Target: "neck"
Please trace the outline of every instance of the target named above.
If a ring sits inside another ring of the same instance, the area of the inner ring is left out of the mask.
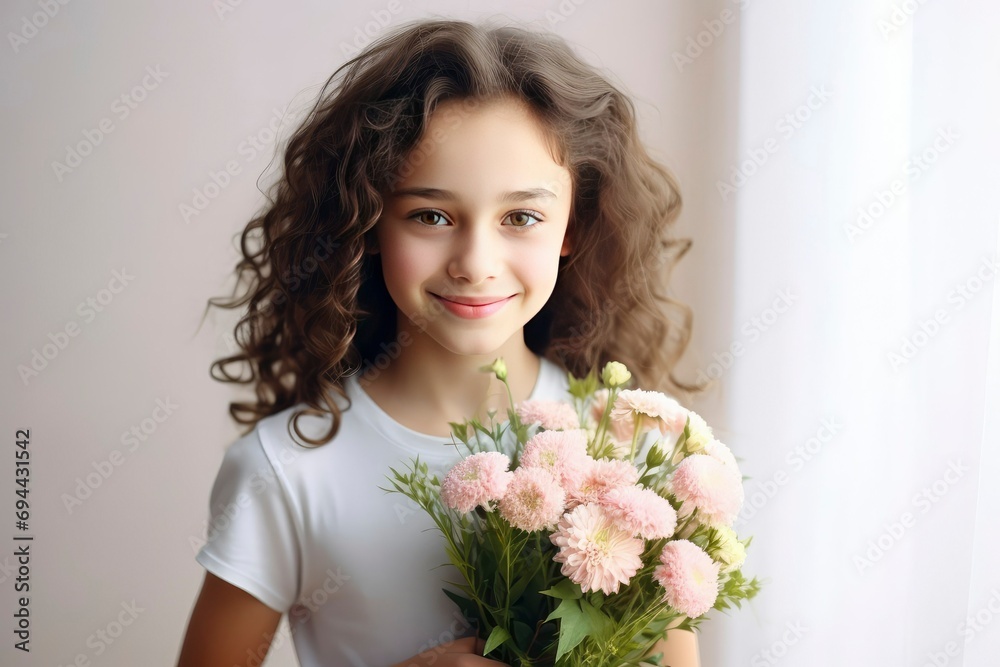
[[[360,385],[386,412],[405,425],[419,432],[438,435],[448,433],[448,421],[459,422],[476,416],[485,426],[489,424],[488,411],[496,410],[496,421],[504,421],[510,402],[505,385],[488,371],[481,371],[480,367],[489,365],[498,357],[503,357],[508,370],[508,383],[515,403],[527,399],[539,378],[541,359],[525,345],[522,329],[496,350],[479,354],[458,354],[444,347],[418,329],[406,317],[399,317],[403,321],[396,340],[409,342],[384,370],[374,370],[360,376]]]

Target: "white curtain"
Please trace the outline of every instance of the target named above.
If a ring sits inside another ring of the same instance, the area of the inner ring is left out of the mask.
[[[788,1],[733,4],[740,39],[738,163],[718,180],[717,192],[735,208],[733,233],[708,240],[721,255],[735,255],[731,338],[736,350],[719,350],[703,373],[722,379],[726,436],[744,465],[747,499],[738,532],[756,536],[745,571],[767,578],[761,595],[730,618],[720,613],[705,628],[701,650],[704,665],[903,666],[1000,665],[1000,296],[994,286],[1000,269],[998,159],[1000,143],[1000,3],[971,1],[857,0],[833,3]]]

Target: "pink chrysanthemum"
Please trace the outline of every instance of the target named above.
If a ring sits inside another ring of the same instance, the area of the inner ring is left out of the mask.
[[[501,516],[513,526],[529,532],[545,529],[551,529],[558,521],[563,513],[565,502],[565,492],[553,475],[543,468],[521,466],[516,469],[503,497],[499,500],[499,509]]]
[[[616,459],[591,459],[578,485],[567,490],[567,508],[573,508],[581,504],[599,502],[605,493],[615,488],[633,486],[639,479],[638,469],[629,461]]]
[[[514,475],[509,471],[510,459],[504,454],[497,452],[481,452],[469,456],[450,469],[441,482],[441,498],[446,506],[464,513],[469,511],[482,504],[487,511],[492,511],[489,501],[498,500],[503,496]]]
[[[520,402],[516,406],[516,411],[521,421],[526,424],[540,424],[542,428],[551,430],[570,429],[576,429],[580,427],[578,416],[572,406],[567,403],[560,401],[532,399]]]
[[[718,595],[720,565],[712,560],[706,552],[695,544],[685,539],[670,541],[665,545],[660,557],[661,565],[657,566],[653,573],[653,578],[665,588],[664,599],[670,606],[691,618],[701,616],[714,606]]]
[[[638,535],[646,539],[670,538],[673,534],[677,523],[677,513],[667,500],[652,490],[636,486],[610,489],[601,499],[600,504],[619,527],[633,535]]]
[[[682,514],[689,514],[688,504],[699,512],[703,523],[710,526],[731,526],[741,508],[744,498],[742,479],[739,471],[710,456],[697,454],[685,457],[671,476],[671,489],[676,498],[684,503]]]
[[[631,417],[627,419],[615,419],[609,418],[608,431],[614,441],[621,443],[631,443],[634,431],[634,423]],[[595,425],[599,423],[606,409],[610,391],[605,387],[595,392],[593,401],[591,405],[591,417]]]
[[[729,447],[717,439],[711,438],[705,445],[701,453],[712,457],[732,468],[738,470],[738,465],[736,460]]]
[[[611,419],[629,422],[633,422],[633,415],[641,416],[640,427],[643,433],[658,427],[662,434],[671,433],[678,436],[683,430],[686,422],[687,412],[677,401],[660,392],[635,389],[631,390],[622,390],[617,396],[611,415]]]
[[[606,594],[617,593],[621,584],[627,584],[642,565],[641,556],[644,546],[642,540],[617,527],[601,507],[595,504],[583,504],[564,515],[556,531],[550,535],[551,542],[560,549],[553,557],[554,561],[562,563],[561,573],[581,586],[583,592],[601,590]]]
[[[587,432],[581,428],[563,431],[541,431],[527,441],[520,459],[520,466],[543,468],[550,472],[559,482],[564,489],[576,488],[580,483],[592,459],[587,452]]]

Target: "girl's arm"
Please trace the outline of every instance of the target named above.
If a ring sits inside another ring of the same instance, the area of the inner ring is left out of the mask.
[[[250,594],[206,571],[205,579],[190,619],[177,667],[215,667],[219,665],[246,665],[251,658],[257,666],[263,662],[282,614],[270,608]]]
[[[653,655],[662,651],[663,657],[659,663],[661,667],[701,667],[697,635],[692,631],[671,629],[683,620],[682,616],[668,626],[667,639],[660,639],[646,655]]]

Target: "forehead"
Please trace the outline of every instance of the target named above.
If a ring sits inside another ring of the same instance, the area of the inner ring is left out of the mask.
[[[531,187],[545,187],[556,192],[557,196],[566,196],[570,182],[568,170],[555,161],[545,129],[523,102],[506,99],[475,103],[459,100],[450,100],[439,105],[429,117],[424,135],[404,161],[396,187],[416,186],[444,188],[472,194],[490,195],[497,191]]]

